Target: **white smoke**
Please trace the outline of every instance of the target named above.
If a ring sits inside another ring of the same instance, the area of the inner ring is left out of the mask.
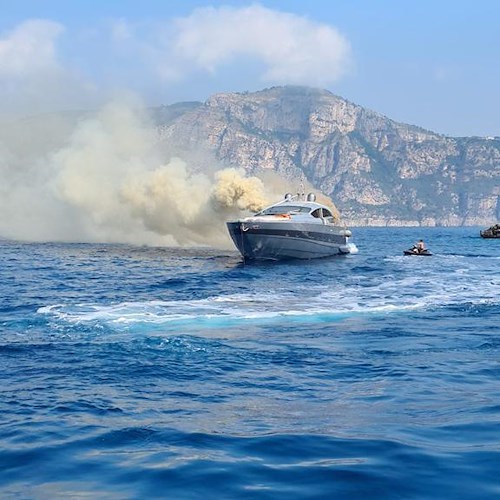
[[[141,30],[122,20],[111,30],[92,26],[84,33],[76,33],[54,21],[38,19],[27,20],[9,31],[0,33],[0,140],[0,236],[25,240],[43,240],[135,243],[140,244],[231,245],[224,226],[225,220],[275,201],[291,190],[282,181],[247,178],[243,171],[218,169],[216,162],[207,159],[201,166],[161,151],[155,128],[139,110],[144,104],[124,99],[107,106],[98,113],[46,113],[68,109],[96,107],[126,81],[126,86],[147,89],[150,94],[166,92],[157,74],[172,73],[189,85],[187,78],[194,71],[214,71],[231,61],[236,64],[248,58],[260,61],[265,68],[264,78],[273,81],[312,83],[337,80],[349,64],[349,44],[335,29],[300,17],[254,5],[249,7],[196,10],[184,18],[143,25]],[[106,78],[95,68],[107,67]],[[12,121],[23,114],[34,118]]]
[[[144,115],[137,111],[140,107],[138,103],[114,104],[107,105],[98,115],[89,116],[77,122],[73,131],[62,145],[41,155],[39,145],[57,141],[51,135],[57,135],[52,127],[37,132],[47,138],[38,137],[39,144],[30,151],[22,140],[18,149],[8,149],[6,139],[13,143],[13,135],[2,134],[4,148],[0,155],[1,196],[0,207],[3,216],[0,222],[0,235],[23,240],[55,240],[101,242],[121,242],[143,244],[230,246],[225,225],[226,220],[250,210],[255,211],[282,196],[283,190],[278,193],[268,189],[260,179],[245,177],[244,172],[233,169],[215,169],[212,163],[201,171],[192,167],[180,158],[165,158],[158,145],[158,136],[155,128]],[[21,126],[18,133],[30,133]],[[46,124],[59,125],[56,119]]]

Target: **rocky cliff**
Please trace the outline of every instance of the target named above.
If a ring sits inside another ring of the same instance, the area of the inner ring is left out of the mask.
[[[444,136],[415,126],[399,123],[323,90],[299,87],[277,87],[253,93],[216,94],[204,103],[184,103],[155,109],[154,114],[162,141],[179,151],[210,150],[224,165],[242,167],[251,175],[270,168],[288,179],[299,179],[303,174],[312,185],[333,199],[348,224],[356,225],[486,225],[500,219],[500,138],[457,138]]]

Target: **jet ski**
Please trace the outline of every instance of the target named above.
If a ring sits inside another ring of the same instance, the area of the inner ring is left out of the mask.
[[[427,256],[431,256],[432,254],[428,249],[420,250],[414,245],[413,247],[409,249],[404,251],[404,255],[408,255]]]

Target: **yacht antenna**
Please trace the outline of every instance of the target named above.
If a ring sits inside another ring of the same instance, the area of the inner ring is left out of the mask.
[[[302,173],[299,190],[298,197],[299,200],[304,200],[305,198],[304,178],[304,176]]]

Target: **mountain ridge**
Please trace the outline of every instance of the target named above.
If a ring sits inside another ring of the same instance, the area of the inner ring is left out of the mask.
[[[436,226],[484,225],[500,218],[500,138],[452,137],[434,132],[415,125],[400,123],[325,90],[306,87],[290,86],[270,88],[254,92],[214,94],[203,103],[193,103],[171,117],[156,118],[161,140],[179,150],[194,150],[201,147],[213,153],[224,165],[242,168],[251,175],[271,169],[289,180],[304,175],[313,186],[333,199],[347,222],[354,225],[385,225]]]

